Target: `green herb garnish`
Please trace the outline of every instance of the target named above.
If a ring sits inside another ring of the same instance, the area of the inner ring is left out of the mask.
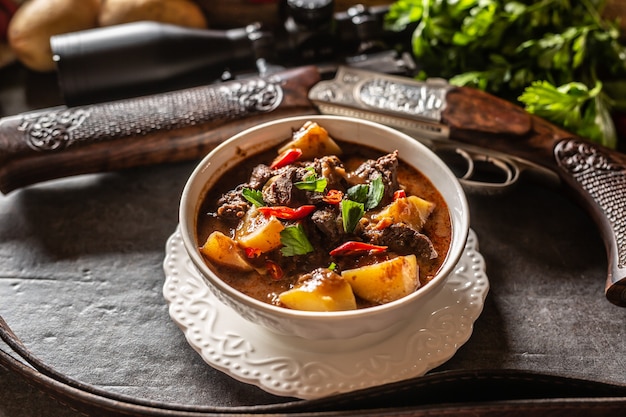
[[[303,227],[300,223],[296,225],[285,227],[280,233],[281,242],[283,246],[280,253],[284,256],[288,256],[303,255],[312,252],[314,249],[306,235]]]
[[[363,204],[365,210],[370,210],[378,206],[384,194],[384,187],[381,176],[379,176],[369,184],[359,184],[349,188],[347,191],[347,195],[350,200]]]
[[[305,168],[311,173],[305,177],[303,181],[297,182],[295,184],[296,187],[301,190],[305,190],[317,192],[322,192],[326,189],[327,181],[324,177],[316,177],[315,173],[314,168],[310,167]]]
[[[384,194],[384,184],[383,186],[382,176],[379,176],[371,182],[369,188],[367,197],[367,201],[365,203],[365,210],[369,210],[373,209],[378,206],[382,199]]]
[[[255,190],[248,188],[244,188],[242,191],[242,195],[247,201],[251,203],[257,207],[261,207],[265,206],[262,193],[260,190]]]
[[[610,116],[613,110],[626,110],[626,101],[622,92],[626,89],[626,48],[617,23],[603,16],[604,0],[563,1],[559,0],[464,0],[452,1],[430,0],[399,0],[392,3],[385,19],[386,28],[398,32],[408,30],[413,53],[420,65],[419,78],[441,77],[449,80],[452,85],[476,87],[516,103],[524,104],[529,112],[537,114],[556,124],[606,146],[616,147],[615,127]]]
[[[361,203],[347,199],[343,199],[341,203],[342,220],[344,231],[347,233],[352,233],[355,229],[359,221],[363,215],[365,211],[363,202]]]
[[[586,85],[574,82],[557,87],[546,81],[537,81],[525,89],[519,100],[526,105],[526,110],[556,123],[587,138],[604,138],[605,146],[616,147],[617,136],[613,123],[609,121],[612,117],[609,110],[610,104],[606,102],[606,96],[601,93],[602,83],[598,81],[593,89],[588,89]],[[605,122],[596,123],[596,118],[609,119]]]
[[[363,203],[367,200],[367,195],[370,187],[366,184],[358,184],[347,189],[346,194],[349,199],[356,202]]]

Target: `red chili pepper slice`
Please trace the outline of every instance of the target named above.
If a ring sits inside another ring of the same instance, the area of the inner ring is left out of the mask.
[[[405,190],[402,189],[396,190],[393,195],[393,199],[394,201],[400,198],[406,198],[406,194]]]
[[[305,217],[315,210],[315,205],[304,205],[297,208],[296,209],[284,206],[264,207],[258,207],[258,210],[267,217],[274,216],[280,219],[291,220],[297,220],[301,219]]]
[[[332,189],[328,191],[328,193],[321,199],[325,202],[329,204],[339,204],[343,198],[343,192],[340,191],[335,189]]]
[[[270,166],[271,169],[277,169],[288,165],[294,162],[300,158],[302,154],[302,150],[299,148],[291,148],[284,151],[274,159]]]
[[[276,263],[270,260],[266,260],[266,267],[269,274],[273,279],[278,280],[282,278],[284,274],[284,273],[281,267]]]
[[[254,258],[258,257],[261,253],[261,250],[256,248],[248,247],[246,248],[245,249],[245,253],[248,258]]]
[[[348,241],[334,249],[328,253],[332,256],[346,256],[363,253],[364,252],[381,253],[387,250],[387,246],[382,246],[370,244],[362,242],[352,241]]]

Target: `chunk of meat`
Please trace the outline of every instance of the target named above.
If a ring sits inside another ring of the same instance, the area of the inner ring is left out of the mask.
[[[393,200],[393,194],[399,187],[397,176],[397,171],[399,162],[398,157],[398,150],[394,152],[384,155],[375,160],[367,160],[351,173],[348,179],[355,184],[371,182],[380,176],[384,186],[384,193],[382,201],[383,205],[387,204]]]
[[[234,220],[242,218],[251,206],[251,203],[243,197],[243,190],[247,188],[255,190],[259,190],[272,176],[272,171],[267,165],[259,164],[253,168],[249,181],[243,184],[239,184],[236,188],[225,193],[218,200],[216,214],[221,218]]]
[[[270,206],[275,206],[280,205],[292,207],[307,204],[316,204],[321,203],[325,193],[315,191],[299,189],[295,183],[305,181],[308,177],[312,175],[317,179],[323,178],[326,179],[326,189],[334,189],[345,190],[346,184],[346,174],[342,162],[335,155],[317,158],[308,164],[294,163],[276,170],[272,171],[272,175],[262,188],[263,198],[265,203]]]
[[[336,242],[340,241],[342,237],[345,233],[343,227],[340,211],[338,205],[333,205],[331,206],[327,206],[314,212],[311,217],[311,220],[323,235],[328,244],[332,245]]]
[[[288,166],[275,171],[273,176],[265,183],[262,189],[263,199],[268,206],[283,206],[294,207],[305,203],[304,192],[295,187],[295,183],[303,180],[307,173],[306,168],[293,165]]]
[[[234,220],[243,218],[246,212],[247,212],[251,205],[243,196],[242,191],[249,185],[245,184],[239,184],[236,188],[225,193],[218,199],[216,214],[221,218]]]
[[[363,237],[371,243],[377,245],[387,246],[390,250],[402,255],[413,253],[419,258],[430,259],[436,259],[437,253],[432,242],[428,236],[417,231],[404,223],[395,223],[384,229],[380,230],[373,228],[362,228]]]
[[[273,175],[272,171],[268,166],[263,164],[259,164],[253,168],[248,184],[251,189],[259,190]]]
[[[327,189],[336,189],[342,191],[346,190],[346,179],[347,175],[342,161],[337,156],[334,155],[330,156],[314,159],[313,166],[317,175],[326,179],[327,181]]]

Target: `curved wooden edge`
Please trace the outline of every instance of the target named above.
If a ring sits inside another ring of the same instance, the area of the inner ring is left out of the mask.
[[[276,404],[235,407],[215,407],[165,403],[126,396],[105,391],[97,387],[74,380],[57,372],[34,357],[24,346],[4,320],[0,316],[0,337],[27,362],[22,361],[0,349],[0,364],[27,381],[30,385],[51,396],[62,405],[83,414],[97,416],[138,416],[205,417],[262,415],[266,417],[339,417],[351,415],[382,417],[399,414],[409,417],[421,417],[443,415],[450,417],[533,416],[571,415],[600,416],[616,416],[626,408],[626,385],[517,370],[503,369],[465,370],[434,372],[425,376],[355,392],[314,400],[299,400]]]

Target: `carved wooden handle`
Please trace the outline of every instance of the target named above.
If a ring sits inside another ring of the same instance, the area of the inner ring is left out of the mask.
[[[17,188],[38,182],[78,174],[115,170],[136,166],[185,160],[198,159],[223,140],[244,129],[266,120],[293,115],[316,113],[307,96],[309,89],[320,80],[316,67],[302,67],[260,78],[250,78],[138,98],[70,108],[65,107],[53,108],[0,119],[0,191],[7,193]]]
[[[594,144],[560,129],[540,118],[530,115],[518,106],[479,91],[467,88],[457,88],[450,91],[447,96],[448,106],[441,117],[450,128],[451,136],[455,139],[518,156],[542,165],[556,172],[567,187],[588,211],[600,229],[607,250],[609,267],[605,291],[608,299],[616,305],[626,306],[626,155],[622,153]]]
[[[560,169],[560,174],[562,178],[582,199],[602,231],[605,244],[609,257],[609,268],[606,289],[607,298],[617,305],[626,306],[626,156],[576,138],[560,140],[554,147],[554,157]]]

